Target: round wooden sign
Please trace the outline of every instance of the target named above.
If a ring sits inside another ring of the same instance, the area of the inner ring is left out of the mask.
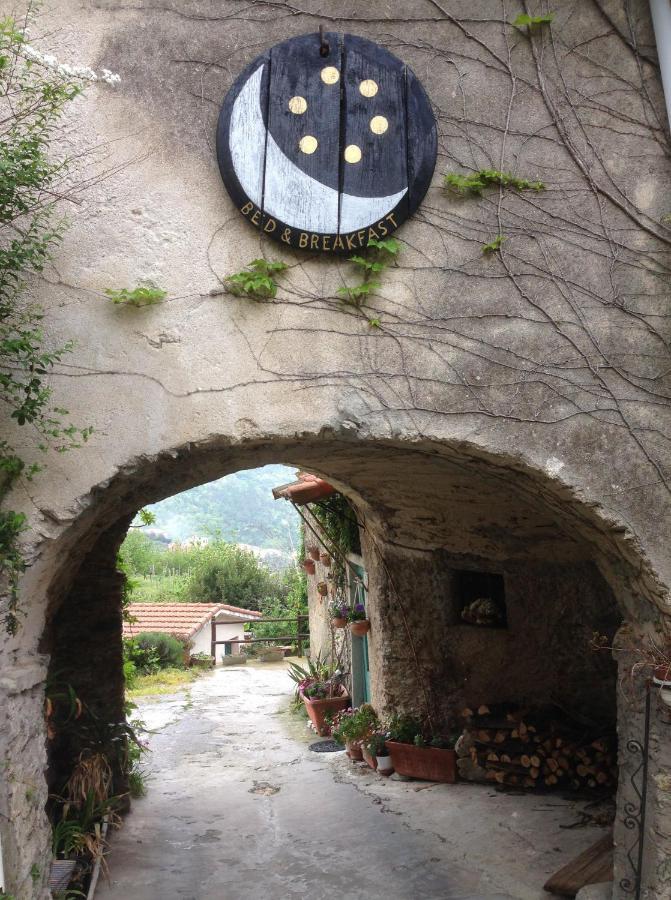
[[[356,36],[330,33],[302,35],[270,48],[243,71],[225,98],[218,122],[217,151],[222,178],[233,201],[251,223],[269,236],[295,248],[329,252],[353,252],[365,246],[369,240],[387,237],[417,209],[426,192],[435,166],[437,146],[436,126],[427,94],[411,70],[391,53],[372,42]]]

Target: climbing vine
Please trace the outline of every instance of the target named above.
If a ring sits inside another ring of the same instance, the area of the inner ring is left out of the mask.
[[[486,187],[499,186],[505,188],[511,188],[521,191],[527,190],[540,191],[546,189],[543,181],[533,181],[504,172],[488,169],[481,169],[474,172],[466,174],[451,172],[445,174],[444,179],[445,186],[461,194],[468,194],[480,196]]]
[[[165,299],[167,295],[167,291],[158,287],[153,281],[149,281],[138,285],[132,289],[125,288],[115,289],[106,289],[104,293],[116,305],[136,307],[137,308],[154,305],[159,303]]]
[[[227,292],[235,296],[262,300],[273,299],[277,296],[278,284],[276,278],[288,268],[286,263],[279,261],[269,261],[262,258],[255,259],[242,271],[228,276],[225,280],[225,285]]]
[[[68,159],[55,154],[54,139],[66,107],[81,93],[86,83],[99,79],[113,85],[119,77],[104,69],[100,76],[88,68],[62,64],[52,55],[42,53],[28,42],[28,25],[8,17],[0,20],[0,402],[16,428],[0,441],[0,502],[21,477],[29,479],[40,469],[40,464],[26,460],[17,446],[20,437],[16,429],[29,427],[36,433],[38,450],[63,452],[81,445],[91,435],[91,428],[70,422],[67,410],[52,403],[52,390],[46,379],[56,364],[74,349],[71,341],[55,347],[49,345],[42,329],[43,311],[26,297],[29,279],[43,271],[63,235],[65,220],[58,210],[58,202],[67,198],[65,183],[69,169]],[[3,616],[6,631],[14,635],[19,628],[18,580],[26,565],[18,542],[26,524],[24,515],[8,509],[0,510],[0,572],[6,581],[8,597]]]

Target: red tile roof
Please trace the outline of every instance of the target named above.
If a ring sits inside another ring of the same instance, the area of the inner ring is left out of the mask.
[[[272,492],[275,499],[285,498],[297,505],[302,505],[322,499],[336,493],[336,489],[323,479],[309,473],[299,472],[297,481],[274,488]]]
[[[128,606],[128,615],[136,621],[123,623],[123,637],[130,637],[147,631],[168,633],[176,636],[189,638],[212,619],[212,617],[221,612],[230,612],[250,618],[261,618],[262,613],[225,604],[205,603],[135,603]]]

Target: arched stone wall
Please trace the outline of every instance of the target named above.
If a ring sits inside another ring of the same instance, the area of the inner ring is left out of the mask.
[[[77,347],[53,372],[54,401],[95,433],[81,450],[52,457],[35,481],[19,485],[7,503],[29,516],[24,545],[29,566],[20,586],[24,623],[16,639],[3,640],[1,681],[8,716],[0,737],[6,774],[0,787],[0,830],[20,899],[34,894],[29,867],[45,846],[42,705],[50,618],[102,534],[142,504],[237,469],[272,462],[294,463],[329,477],[352,497],[386,560],[437,553],[506,553],[529,543],[524,520],[543,522],[532,538],[538,560],[552,546],[597,566],[639,641],[670,612],[668,333],[668,139],[647,2],[557,1],[552,27],[527,31],[506,23],[519,12],[481,0],[450,4],[411,0],[399,12],[380,0],[343,12],[328,4],[259,2],[241,12],[237,0],[222,0],[213,11],[195,0],[126,6],[53,0],[33,30],[34,41],[66,61],[110,68],[122,76],[117,89],[94,85],[73,105],[60,140],[76,161],[69,229],[53,266],[31,285],[32,297],[45,308],[45,329],[53,345],[74,339]],[[240,217],[221,185],[213,146],[218,106],[238,71],[273,41],[314,30],[320,22],[381,42],[411,65],[432,98],[439,129],[439,160],[432,186],[419,213],[399,233],[404,249],[364,312],[341,305],[336,289],[355,277],[347,262],[289,251],[266,242]],[[668,896],[671,877],[660,868],[669,832],[668,729],[655,706],[650,835],[657,843],[647,869],[658,897]],[[223,293],[222,280],[259,255],[284,258],[291,266],[273,303],[242,302]],[[543,192],[493,191],[476,198],[445,193],[442,173],[495,167],[547,183]],[[141,310],[112,306],[103,291],[133,285],[150,278],[169,292],[165,303]],[[9,423],[6,429],[29,458],[43,461],[31,435]],[[622,738],[640,735],[640,716],[622,707]],[[481,247],[498,233],[507,236],[499,254],[484,254]]]
[[[56,539],[42,546],[42,557],[33,564],[26,581],[33,584],[30,621],[18,639],[25,651],[15,651],[14,689],[10,691],[10,716],[17,724],[4,737],[4,758],[10,759],[14,776],[4,799],[13,821],[21,821],[20,828],[9,830],[9,856],[19,872],[39,851],[44,822],[39,803],[28,810],[20,787],[30,777],[45,800],[41,777],[43,726],[40,713],[48,653],[58,639],[52,621],[62,630],[77,626],[83,646],[74,677],[90,684],[95,670],[108,672],[89,699],[117,715],[120,710],[119,634],[112,634],[121,606],[113,575],[114,552],[131,514],[140,506],[237,469],[282,461],[322,474],[349,496],[365,525],[364,553],[371,580],[370,605],[373,628],[370,651],[374,702],[382,708],[409,708],[427,684],[443,679],[451,667],[436,636],[441,613],[441,588],[427,589],[431,580],[440,577],[439,557],[499,559],[509,565],[532,560],[541,568],[551,562],[568,570],[595,564],[607,580],[622,617],[642,635],[659,622],[654,579],[639,556],[638,561],[620,532],[560,483],[515,458],[489,455],[472,444],[373,440],[305,433],[298,439],[236,441],[217,439],[176,447],[150,458],[129,460],[114,478],[93,488],[80,502],[83,511]],[[640,735],[640,696],[634,707],[628,698],[620,720],[621,741]],[[585,657],[586,672],[596,677],[607,657],[594,661],[586,633],[574,653]],[[653,771],[663,772],[663,719],[655,709],[655,734],[660,736],[652,762]],[[650,843],[650,865],[658,865],[664,842]],[[399,602],[416,640],[411,653],[405,625],[398,616]],[[633,797],[627,780],[621,781],[619,809]],[[99,654],[86,644],[87,633],[101,645]],[[651,807],[663,811],[663,784],[658,804],[651,795]],[[89,595],[92,605],[77,612]],[[629,846],[630,836],[623,831],[623,846]]]

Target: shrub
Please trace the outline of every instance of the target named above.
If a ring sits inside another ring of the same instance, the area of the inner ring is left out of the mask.
[[[153,651],[156,655],[158,668],[185,668],[185,644],[177,638],[169,634],[160,632],[145,632],[134,638],[137,647],[145,651]]]

